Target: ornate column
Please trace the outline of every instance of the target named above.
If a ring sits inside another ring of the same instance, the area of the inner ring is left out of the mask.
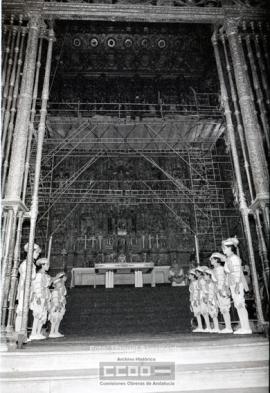
[[[267,66],[268,72],[270,72],[270,63],[268,49],[268,42],[267,31],[269,36],[269,24],[266,25],[266,32],[264,32],[262,23],[260,22],[258,22],[259,29],[259,33],[260,37],[261,37],[264,54],[265,61]]]
[[[10,90],[8,99],[10,108],[6,115],[5,120],[3,126],[2,151],[2,159],[4,162],[3,166],[2,179],[2,193],[3,197],[5,194],[6,176],[7,176],[9,160],[11,144],[12,144],[14,127],[16,111],[17,111],[17,100],[20,86],[21,76],[21,67],[23,63],[25,38],[28,30],[24,27],[22,27],[21,38],[21,42],[19,50],[19,55],[17,63],[17,68],[15,65],[16,71],[15,76],[12,72],[12,78],[11,84],[14,84]],[[7,133],[6,139],[6,145],[4,142],[5,137],[5,133]]]
[[[13,264],[13,260],[16,237],[17,223],[20,211],[25,213],[27,209],[21,201],[21,196],[25,157],[28,134],[28,124],[31,106],[35,67],[35,63],[39,33],[40,16],[36,14],[31,17],[29,24],[29,30],[26,54],[23,72],[21,93],[17,109],[17,114],[14,132],[10,162],[10,168],[7,180],[7,187],[5,197],[2,204],[8,216],[7,225],[8,225],[5,246],[5,253],[3,257],[2,282],[3,291],[1,298],[1,312],[2,318],[1,325],[3,330],[6,323],[7,309],[9,298],[9,292],[11,281],[11,275]]]
[[[27,146],[26,153],[25,167],[23,183],[22,198],[23,202],[25,202],[26,193],[27,189],[27,185],[30,163],[30,157],[31,153],[32,139],[34,132],[34,123],[36,112],[36,106],[38,91],[39,79],[41,64],[41,59],[43,43],[43,35],[45,32],[45,27],[42,27],[41,30],[41,37],[40,37],[38,53],[36,65],[36,71],[34,87],[33,91],[33,95],[31,111],[29,127],[29,133]]]
[[[244,230],[248,248],[248,252],[252,276],[252,280],[259,325],[264,325],[265,324],[262,308],[257,275],[253,246],[248,214],[249,214],[249,209],[248,209],[244,193],[239,159],[236,144],[235,133],[234,129],[226,86],[219,52],[217,36],[216,31],[213,35],[212,39],[216,61],[220,83],[221,91],[221,97],[226,119],[228,140],[229,140],[233,161],[238,189],[239,206],[242,218]]]
[[[267,210],[265,205],[269,200],[269,179],[266,160],[260,128],[257,120],[254,103],[252,97],[252,93],[248,76],[245,70],[245,65],[243,49],[240,43],[238,35],[238,30],[239,18],[229,18],[225,23],[225,29],[229,44],[234,71],[241,112],[244,126],[244,130],[253,178],[256,194],[255,202],[262,208],[265,223],[270,222],[268,221]]]
[[[5,84],[6,75],[8,60],[9,55],[10,51],[10,45],[12,34],[12,28],[14,21],[14,15],[11,15],[10,21],[10,25],[9,29],[7,26],[7,33],[6,32],[5,36],[7,35],[6,40],[5,47],[2,60],[2,74],[1,79],[2,89],[4,88]]]
[[[8,296],[10,276],[11,265],[13,253],[14,244],[15,240],[16,222],[16,218],[18,210],[17,205],[12,206],[8,206],[7,212],[6,229],[6,233],[5,246],[2,252],[3,257],[1,263],[1,280],[2,286],[1,284],[0,301],[0,309],[1,327],[2,333],[5,329],[6,315],[8,300]]]
[[[244,33],[244,40],[246,44],[247,52],[247,56],[249,60],[251,73],[252,77],[255,95],[256,101],[258,105],[260,119],[264,133],[263,137],[265,138],[267,145],[268,149],[270,149],[269,130],[269,126],[267,120],[267,112],[265,107],[263,94],[261,88],[259,80],[257,67],[253,53],[250,34],[248,33],[246,24],[244,21],[243,25]]]
[[[24,214],[21,210],[18,215],[18,221],[16,241],[14,253],[14,262],[11,273],[11,278],[9,294],[8,317],[7,322],[7,326],[6,330],[10,338],[14,330],[13,322],[14,322],[15,305],[16,297],[17,282],[18,270],[20,262],[20,251],[22,231],[22,227],[24,218]]]
[[[35,73],[35,64],[37,53],[38,39],[39,37],[40,15],[33,15],[29,22],[29,30],[25,64],[23,73],[22,88],[19,100],[12,147],[11,154],[9,176],[8,174],[6,193],[6,199],[10,199],[19,201],[21,196],[23,175],[24,169],[26,149],[28,136],[28,125],[31,107],[33,86]]]
[[[247,150],[245,141],[244,134],[240,112],[237,96],[233,80],[233,77],[228,55],[227,46],[225,38],[223,34],[221,34],[221,39],[223,46],[223,50],[224,52],[229,85],[230,95],[231,96],[233,105],[238,134],[242,151],[243,157],[246,176],[249,188],[249,193],[252,204],[254,200],[254,195],[253,188],[250,175],[249,164],[246,150]],[[257,237],[258,235],[259,253],[261,258],[262,264],[263,274],[265,286],[268,292],[268,289],[269,263],[266,250],[266,246],[263,232],[261,226],[261,221],[260,214],[257,208],[254,212],[254,217],[256,225]]]
[[[32,258],[33,252],[37,217],[38,213],[38,196],[40,175],[42,154],[43,144],[45,132],[45,124],[47,112],[47,103],[49,95],[49,83],[51,66],[52,56],[52,52],[54,37],[54,32],[52,28],[50,28],[48,38],[48,45],[46,62],[45,71],[42,94],[42,100],[40,114],[40,118],[38,130],[37,150],[35,168],[35,175],[34,180],[32,201],[31,205],[30,224],[29,245],[28,249],[25,284],[24,297],[22,320],[21,330],[18,339],[19,346],[24,340],[27,334],[27,328],[30,293],[32,269]]]
[[[262,87],[264,91],[264,93],[266,97],[266,104],[269,110],[270,106],[270,98],[269,87],[267,81],[267,70],[264,61],[263,56],[264,58],[262,51],[261,51],[259,35],[256,33],[255,26],[254,22],[251,22],[251,26],[253,33],[253,39],[255,47],[256,55],[259,68],[260,72],[260,75],[262,83]]]

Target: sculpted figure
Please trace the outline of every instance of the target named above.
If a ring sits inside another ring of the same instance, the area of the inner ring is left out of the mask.
[[[216,294],[216,287],[215,285],[217,281],[214,275],[214,274],[213,270],[207,269],[206,269],[204,273],[204,278],[206,282],[206,292],[205,290],[206,296],[208,312],[208,313],[212,319],[214,327],[211,329],[210,333],[218,333],[220,332],[219,328],[218,317],[218,302]]]
[[[208,293],[207,289],[206,282],[204,275],[205,270],[208,269],[206,266],[197,266],[195,270],[197,276],[199,293],[200,314],[202,315],[205,321],[206,327],[203,331],[203,332],[207,333],[211,333],[211,329],[209,317],[208,302],[208,296],[207,298]]]
[[[26,268],[27,260],[26,259],[20,264],[19,271],[19,278],[17,292],[17,298],[16,298],[18,302],[16,310],[15,329],[16,333],[19,333],[21,328],[22,316],[23,308],[24,292],[25,282],[26,272]],[[34,244],[33,259],[34,262],[39,256],[41,252],[41,248],[36,244]],[[36,276],[36,267],[34,263],[33,262],[32,269],[32,280],[34,280]],[[29,249],[28,243],[24,246],[24,250],[27,254],[28,252],[28,247]]]
[[[121,250],[118,257],[118,263],[126,263],[126,256],[123,252],[122,250]]]
[[[183,269],[180,267],[178,263],[174,260],[171,267],[169,271],[169,274],[168,278],[170,282],[171,280],[171,284],[173,287],[178,286],[184,286],[185,284],[185,278]]]
[[[190,269],[188,276],[190,282],[189,286],[190,298],[190,308],[197,320],[197,328],[196,328],[192,331],[196,333],[199,332],[203,332],[202,322],[201,318],[200,297],[198,283],[197,277],[196,273],[194,269]]]
[[[231,325],[230,309],[231,305],[230,296],[230,290],[228,284],[228,278],[225,272],[224,268],[224,264],[226,259],[225,255],[218,252],[214,252],[210,257],[210,262],[213,267],[213,271],[216,281],[216,294],[219,308],[221,313],[222,313],[225,324],[225,329],[221,330],[220,329],[220,333],[224,333],[224,334],[233,332]]]
[[[245,303],[244,291],[248,291],[248,287],[243,273],[242,266],[242,262],[237,253],[237,247],[239,243],[238,239],[235,236],[234,238],[230,238],[222,242],[222,250],[226,257],[226,260],[224,268],[226,273],[228,274],[228,284],[230,288],[232,298],[239,317],[240,324],[240,328],[233,333],[235,334],[251,334],[252,332],[249,324],[249,320],[247,311]]]
[[[30,302],[30,308],[33,312],[34,319],[31,334],[28,341],[35,340],[41,340],[47,338],[41,334],[42,326],[46,323],[50,298],[50,292],[49,287],[51,283],[51,277],[47,273],[49,267],[48,258],[40,258],[36,263],[37,267],[41,267],[37,272],[36,276],[32,283]]]
[[[53,280],[53,288],[51,292],[50,304],[49,311],[49,319],[51,323],[51,327],[49,337],[52,338],[57,338],[65,336],[59,332],[59,327],[65,313],[66,309],[65,310],[66,300],[66,289],[65,284],[67,277],[63,271],[57,275]]]

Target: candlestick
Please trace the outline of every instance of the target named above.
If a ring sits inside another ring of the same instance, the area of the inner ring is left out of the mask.
[[[48,264],[50,264],[51,249],[52,245],[52,236],[50,236],[49,240],[48,251],[47,256]]]
[[[194,236],[195,240],[195,244],[196,258],[197,265],[200,265],[199,251],[199,247],[197,235]]]

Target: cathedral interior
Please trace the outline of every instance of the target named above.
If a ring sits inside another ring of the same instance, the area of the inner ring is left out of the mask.
[[[43,256],[50,255],[50,274],[54,275],[63,270],[70,276],[72,269],[93,267],[98,263],[114,263],[120,254],[124,254],[128,262],[152,262],[156,266],[171,266],[175,259],[185,272],[195,264],[207,264],[211,253],[220,249],[221,241],[229,237],[238,236],[241,258],[250,266],[254,297],[259,320],[267,318],[262,309],[258,281],[266,293],[269,268],[267,253],[269,226],[268,173],[267,160],[269,148],[269,57],[266,48],[269,31],[266,14],[262,10],[260,1],[220,0],[130,1],[126,0],[68,1],[4,1],[2,76],[2,212],[3,270],[2,323],[12,329],[19,263],[24,259],[24,245],[29,242],[30,249],[36,243],[41,247]],[[238,18],[240,6],[242,18]]]
[[[224,120],[220,111],[220,101],[218,91],[218,79],[211,42],[211,27],[203,25],[178,25],[122,23],[117,24],[61,21],[54,25],[56,40],[53,50],[50,92],[41,170],[36,241],[44,248],[53,233],[52,254],[52,268],[62,269],[63,259],[61,252],[66,249],[67,266],[90,266],[100,260],[111,260],[122,248],[134,261],[146,253],[147,259],[161,265],[170,264],[175,257],[184,265],[188,265],[195,249],[194,234],[198,237],[206,257],[230,233],[242,235],[241,225],[232,191],[233,181],[231,159],[224,140]],[[29,161],[29,180],[26,192],[26,204],[31,203],[31,175],[34,165],[35,146],[34,141]],[[118,229],[126,229],[127,237],[118,236]],[[24,236],[28,236],[26,223]]]
[[[41,179],[37,242],[46,245],[53,233],[52,266],[62,268],[61,250],[66,250],[67,266],[91,266],[97,261],[110,261],[123,249],[129,260],[139,260],[146,254],[146,258],[160,265],[170,265],[175,257],[187,266],[195,248],[194,237],[195,233],[202,244],[202,251],[209,252],[218,245],[221,239],[233,232],[241,234],[241,226],[231,190],[231,161],[223,139],[224,121],[219,111],[218,80],[214,57],[211,48],[211,26],[173,25],[124,23],[98,23],[61,21],[55,25],[56,42],[54,46],[46,132],[41,169]],[[126,230],[126,237],[117,236],[120,229]]]

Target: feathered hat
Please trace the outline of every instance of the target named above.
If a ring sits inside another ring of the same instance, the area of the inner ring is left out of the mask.
[[[49,262],[47,258],[41,258],[37,260],[36,263],[37,266],[41,266],[47,264],[49,263],[47,262]]]
[[[195,269],[191,269],[188,273],[188,275],[192,275],[196,276],[196,273]]]
[[[239,241],[236,236],[234,237],[232,237],[222,241],[222,246],[228,246],[232,245],[236,247],[239,245]]]
[[[224,262],[226,261],[226,257],[225,255],[218,252],[213,252],[209,259],[212,262],[213,259],[216,258],[220,259],[223,263]]]
[[[210,275],[212,280],[215,282],[217,281],[217,280],[214,274],[213,270],[209,269],[205,269],[204,274],[206,274]]]
[[[39,245],[35,244],[34,245],[34,251],[36,251],[40,253],[42,251]],[[29,243],[26,243],[24,247],[24,250],[27,254],[29,247]]]
[[[209,268],[206,266],[199,266],[195,268],[195,273],[197,271],[201,273],[204,273],[205,270]]]

